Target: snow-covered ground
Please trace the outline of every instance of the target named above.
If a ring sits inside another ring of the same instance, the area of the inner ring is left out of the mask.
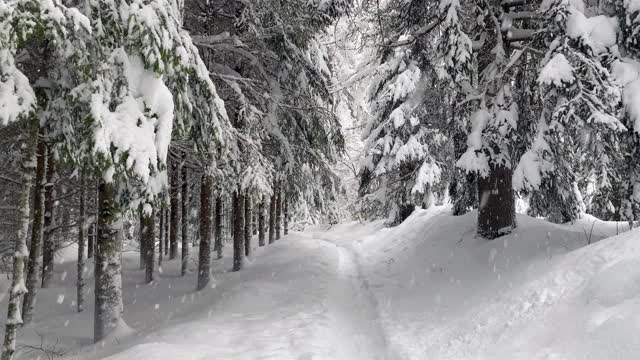
[[[75,266],[72,248],[57,267],[54,288],[40,290],[34,323],[23,330],[19,340],[39,348],[41,336],[46,348],[65,353],[65,359],[344,359],[636,359],[640,353],[640,232],[636,230],[603,240],[599,240],[622,231],[622,225],[586,218],[573,225],[555,225],[520,215],[517,232],[490,242],[474,237],[475,213],[455,218],[443,207],[414,213],[404,224],[392,229],[383,228],[381,223],[337,225],[329,229],[319,227],[291,234],[272,245],[258,249],[243,272],[230,272],[230,256],[214,261],[215,283],[203,291],[195,292],[195,273],[179,278],[179,260],[165,262],[157,280],[152,285],[142,285],[143,273],[138,267],[138,253],[126,252],[123,257],[124,268],[125,320],[131,330],[119,332],[101,344],[92,345],[92,297],[88,295],[86,312],[78,314],[75,309]],[[20,347],[20,359],[49,358],[40,350]]]

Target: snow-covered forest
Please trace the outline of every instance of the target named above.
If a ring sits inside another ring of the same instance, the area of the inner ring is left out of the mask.
[[[640,355],[640,109],[640,0],[0,0],[0,303],[5,334],[0,359],[335,359],[339,360],[378,359],[637,359]]]

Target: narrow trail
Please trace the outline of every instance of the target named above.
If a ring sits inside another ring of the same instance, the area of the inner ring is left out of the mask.
[[[368,284],[362,274],[357,261],[357,256],[353,250],[328,239],[324,239],[318,233],[314,233],[312,238],[334,245],[336,249],[338,258],[337,278],[330,288],[329,301],[329,310],[334,322],[334,342],[337,347],[337,359],[352,360],[364,359],[371,360],[399,360],[400,358],[389,346],[384,330],[381,323],[375,298],[369,289]]]

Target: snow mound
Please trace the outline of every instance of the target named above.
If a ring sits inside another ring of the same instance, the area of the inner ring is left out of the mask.
[[[558,225],[521,215],[518,219],[518,227],[513,234],[490,241],[475,237],[475,212],[459,217],[452,216],[448,207],[441,207],[416,212],[399,227],[383,230],[367,224],[356,231],[364,239],[351,245],[361,254],[363,271],[380,307],[381,322],[389,335],[390,346],[402,353],[406,359],[635,359],[640,352],[640,339],[634,336],[640,327],[640,272],[640,229],[602,240],[601,239],[623,229],[621,225],[599,221],[588,216],[574,224]],[[338,231],[350,230],[344,228],[332,232],[335,238],[354,238]]]

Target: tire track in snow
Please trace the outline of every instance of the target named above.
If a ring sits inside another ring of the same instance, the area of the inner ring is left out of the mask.
[[[335,330],[334,335],[337,356],[338,360],[398,360],[402,359],[390,347],[379,315],[377,301],[361,271],[354,251],[330,240],[322,238],[319,233],[314,233],[312,238],[334,245],[336,249],[338,258],[337,278],[331,288],[331,292],[329,296],[329,310],[334,319]]]

